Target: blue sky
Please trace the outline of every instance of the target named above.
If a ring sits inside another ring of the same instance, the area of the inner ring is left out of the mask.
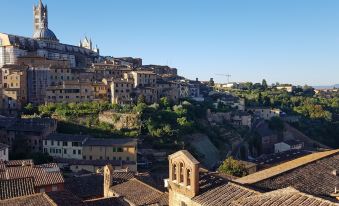
[[[90,36],[99,47],[103,55],[142,57],[145,64],[166,64],[178,68],[179,74],[192,79],[196,77],[203,80],[207,80],[211,77],[220,82],[227,80],[223,77],[214,74],[232,74],[231,81],[247,81],[260,82],[264,77],[270,83],[278,82],[283,83],[288,82],[296,84],[323,85],[339,83],[339,1],[334,0],[227,0],[97,0],[42,0],[49,5],[49,26],[63,43],[77,44],[84,35]],[[32,6],[39,0],[1,0],[1,8],[0,32],[28,36],[32,36]]]

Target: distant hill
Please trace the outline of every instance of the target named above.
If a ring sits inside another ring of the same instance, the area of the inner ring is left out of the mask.
[[[316,89],[331,89],[335,87],[335,88],[339,88],[339,84],[335,84],[335,85],[320,86],[312,86]]]

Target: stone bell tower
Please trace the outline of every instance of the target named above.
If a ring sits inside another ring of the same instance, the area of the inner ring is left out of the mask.
[[[110,195],[109,190],[112,185],[113,178],[112,175],[113,171],[114,171],[112,166],[110,165],[106,165],[103,170],[104,170],[104,186],[103,184],[104,190],[104,197],[110,197]]]
[[[39,0],[39,1],[38,5],[34,5],[33,7],[34,17],[34,33],[35,33],[41,28],[48,28],[48,12],[47,5],[43,5],[42,0]]]
[[[185,150],[181,150],[169,156],[169,178],[168,182],[169,196],[169,205],[192,205],[192,198],[199,194],[199,163],[189,152]]]

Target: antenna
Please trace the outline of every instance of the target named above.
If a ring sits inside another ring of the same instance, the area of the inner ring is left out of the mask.
[[[229,81],[231,76],[233,75],[227,74],[214,74],[218,76],[223,76],[227,77],[227,83],[231,82]]]

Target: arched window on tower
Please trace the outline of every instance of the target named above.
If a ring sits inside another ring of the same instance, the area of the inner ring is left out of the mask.
[[[186,172],[187,178],[187,186],[191,186],[191,170],[189,169],[188,168]]]
[[[183,183],[184,181],[184,164],[182,163],[180,163],[179,168],[179,183]]]
[[[176,181],[177,179],[177,165],[175,164],[173,164],[172,169],[172,181]]]

